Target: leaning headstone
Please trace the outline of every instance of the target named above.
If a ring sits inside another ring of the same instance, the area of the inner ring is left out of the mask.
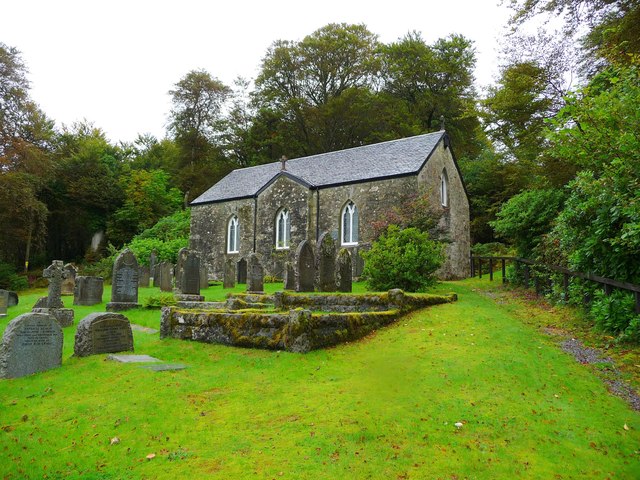
[[[149,266],[140,266],[139,269],[139,276],[138,283],[139,287],[149,287],[150,283],[150,270]]]
[[[9,302],[9,291],[0,289],[0,317],[3,317],[7,315],[8,306]]]
[[[8,303],[8,307],[16,306],[19,302],[19,298],[17,293],[13,291],[8,291],[9,296]]]
[[[247,292],[254,293],[262,293],[264,289],[264,269],[257,254],[251,253],[247,263]]]
[[[236,275],[236,264],[235,260],[231,258],[226,261],[225,264],[224,274],[223,281],[223,288],[226,289],[235,287]]]
[[[246,259],[242,258],[237,263],[237,283],[242,284],[246,284],[247,282],[247,263]]]
[[[178,294],[182,292],[182,284],[184,277],[184,267],[190,251],[186,248],[181,248],[178,253],[177,258],[177,262],[175,268],[175,288]]]
[[[112,284],[111,302],[107,303],[106,308],[109,311],[117,311],[135,308],[139,308],[138,297],[138,279],[139,273],[137,260],[132,251],[127,248],[122,252],[117,257],[113,267]]]
[[[75,287],[75,279],[77,275],[77,270],[75,266],[70,263],[63,266],[66,273],[66,277],[62,280],[61,289],[61,295],[73,295]]]
[[[303,240],[297,247],[295,261],[295,269],[296,283],[295,290],[298,292],[314,292],[315,270],[315,261],[313,249],[307,240]]]
[[[53,316],[42,313],[25,313],[17,317],[8,324],[4,332],[0,346],[0,378],[16,378],[51,369],[60,366],[62,362],[63,334],[60,325]]]
[[[159,284],[161,291],[168,292],[172,292],[173,268],[173,264],[167,262],[163,262],[159,264]]]
[[[119,313],[106,313],[96,312],[88,315],[83,320],[79,322],[75,337],[74,350],[74,355],[78,357],[83,357],[97,354],[108,353],[114,353],[134,350],[132,330],[130,322],[127,317]]]
[[[295,270],[294,265],[290,262],[286,262],[285,266],[284,285],[284,290],[295,290]]]
[[[84,276],[77,276],[76,281],[73,305],[90,306],[102,303],[104,284],[102,277]]]
[[[329,232],[325,232],[320,237],[318,241],[318,256],[317,261],[318,283],[318,290],[322,292],[335,292],[336,288],[335,271],[336,253],[335,241]]]
[[[352,292],[352,261],[350,252],[343,247],[338,254],[336,262],[336,284],[338,292]]]
[[[35,313],[51,314],[63,328],[73,325],[74,312],[73,309],[64,308],[64,306],[61,298],[62,282],[68,274],[64,267],[63,261],[58,260],[54,260],[51,265],[43,271],[43,277],[49,280],[48,296],[40,299],[36,304],[32,310]]]

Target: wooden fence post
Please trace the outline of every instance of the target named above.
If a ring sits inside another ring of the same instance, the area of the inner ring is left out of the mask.
[[[563,282],[564,296],[564,300],[566,303],[569,299],[569,276],[566,272],[563,275]]]
[[[490,281],[493,281],[493,258],[490,258],[489,261],[489,271]]]
[[[634,292],[635,296],[635,312],[636,314],[640,314],[640,292],[636,291]]]
[[[610,296],[612,293],[612,286],[608,284],[604,284],[604,291],[607,296]]]
[[[504,258],[501,259],[502,275],[502,283],[506,283],[506,262]]]
[[[478,274],[479,272],[478,278],[482,279],[482,258],[478,258]]]
[[[475,260],[473,256],[470,256],[471,278],[474,278],[475,276]]]
[[[524,286],[525,288],[529,288],[530,274],[529,270],[529,266],[526,264],[524,264]]]

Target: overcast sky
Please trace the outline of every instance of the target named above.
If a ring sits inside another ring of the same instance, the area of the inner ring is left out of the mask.
[[[164,137],[170,101],[167,91],[191,69],[205,69],[228,85],[237,77],[254,78],[269,44],[278,39],[298,40],[329,23],[363,23],[385,43],[393,42],[413,30],[420,31],[428,44],[452,33],[459,33],[475,41],[478,61],[476,76],[479,85],[489,84],[497,73],[498,40],[503,34],[509,12],[498,4],[499,0],[393,0],[387,1],[335,0],[309,1],[279,0],[266,1],[162,0],[5,0],[0,5],[3,18],[0,42],[19,49],[30,72],[31,96],[58,126],[86,118],[105,131],[111,141],[132,141],[142,132]]]

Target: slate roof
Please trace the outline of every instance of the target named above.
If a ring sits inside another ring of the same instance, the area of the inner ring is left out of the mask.
[[[417,173],[432,154],[437,144],[445,135],[444,131],[432,133],[338,151],[287,160],[286,165],[286,174],[295,177],[311,188],[319,188],[408,175]],[[234,170],[193,201],[191,205],[210,203],[253,197],[265,186],[281,173],[281,161],[272,163]]]

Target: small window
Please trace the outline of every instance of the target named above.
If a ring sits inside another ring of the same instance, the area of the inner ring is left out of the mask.
[[[349,246],[350,245],[358,245],[358,210],[354,203],[350,200],[344,208],[342,212],[342,233],[341,244]]]
[[[276,217],[276,249],[280,250],[289,248],[290,240],[290,217],[288,209],[283,209],[279,211]]]
[[[441,204],[444,208],[449,206],[448,193],[448,177],[445,169],[443,169],[440,179],[440,194]]]
[[[229,221],[228,225],[227,238],[227,253],[239,253],[239,222],[237,216],[233,216]]]

